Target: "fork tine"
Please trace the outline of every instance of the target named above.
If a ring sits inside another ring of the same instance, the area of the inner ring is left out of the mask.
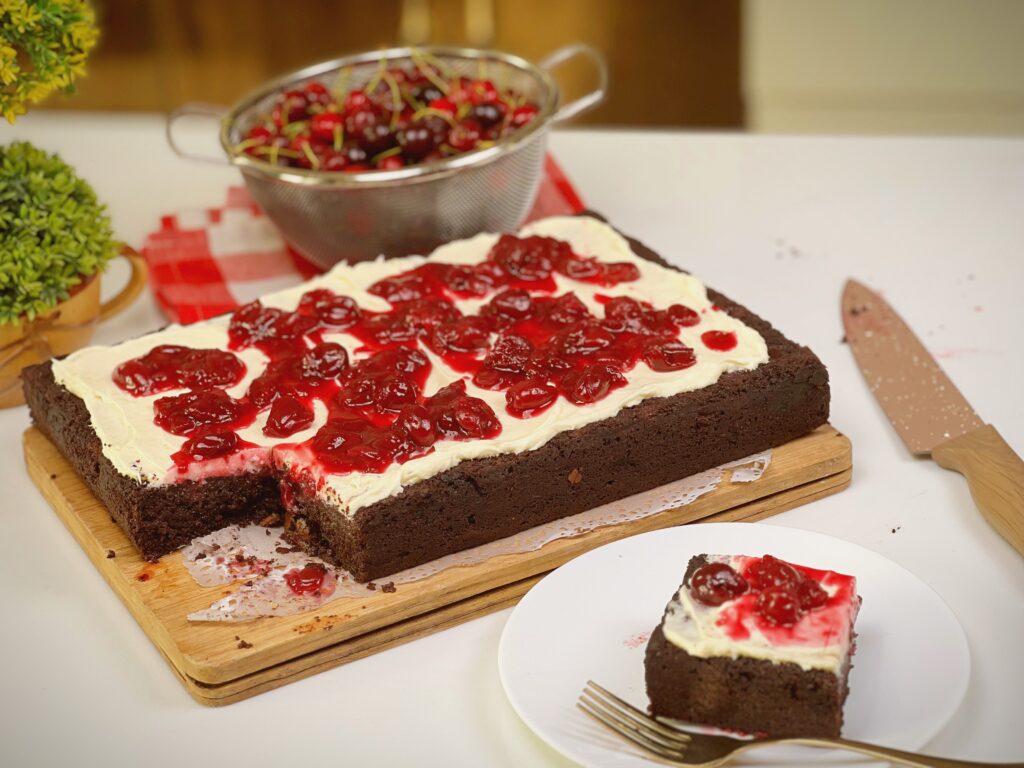
[[[634,722],[666,738],[678,743],[690,742],[691,738],[689,734],[673,728],[653,718],[593,681],[588,679],[586,690],[593,689],[613,707]]]
[[[577,707],[609,729],[645,750],[667,761],[682,765],[682,753],[678,749],[666,747],[652,741],[638,731],[622,725],[618,722],[593,708],[581,700],[577,702]]]
[[[644,723],[638,722],[605,701],[596,697],[590,690],[585,690],[580,698],[580,702],[588,705],[605,715],[613,719],[622,726],[643,736],[651,741],[668,748],[681,750],[685,748],[686,741],[671,738],[667,738],[652,730],[647,728]]]

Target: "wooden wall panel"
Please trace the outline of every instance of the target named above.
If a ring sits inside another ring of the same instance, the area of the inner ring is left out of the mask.
[[[55,96],[45,106],[64,109],[147,110],[168,111],[189,100],[228,104],[269,77],[320,59],[400,43],[411,34],[425,33],[426,39],[412,41],[492,46],[537,59],[568,42],[588,42],[607,54],[613,83],[606,103],[580,121],[596,124],[710,127],[737,127],[743,124],[740,91],[740,0],[646,0],[637,3],[608,0],[290,0],[286,3],[259,0],[94,0],[102,30],[101,43],[88,62],[88,76],[80,81],[75,97]],[[559,74],[569,97],[589,86],[593,75],[583,66],[565,67]],[[426,24],[402,24],[416,13]]]

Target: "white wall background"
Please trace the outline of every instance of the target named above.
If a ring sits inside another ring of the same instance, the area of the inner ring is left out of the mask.
[[[768,132],[882,133],[1024,135],[1024,0],[744,0],[744,85],[749,130]]]

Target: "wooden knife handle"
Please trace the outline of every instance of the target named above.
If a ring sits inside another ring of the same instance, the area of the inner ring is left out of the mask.
[[[975,504],[992,527],[1024,556],[1024,462],[1005,441],[993,426],[987,425],[941,444],[932,450],[932,457],[940,466],[960,472],[967,480]]]

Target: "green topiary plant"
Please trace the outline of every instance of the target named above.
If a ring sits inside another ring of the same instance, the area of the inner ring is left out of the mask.
[[[99,203],[92,188],[55,154],[49,154],[24,141],[0,147],[0,324],[13,323],[24,315],[30,321],[69,297],[69,290],[100,270],[118,250],[104,206]]]
[[[72,93],[74,78],[84,75],[84,60],[99,38],[92,8],[83,0],[0,0],[0,112],[13,124],[17,115],[25,113],[27,103],[37,103],[58,88]]]

